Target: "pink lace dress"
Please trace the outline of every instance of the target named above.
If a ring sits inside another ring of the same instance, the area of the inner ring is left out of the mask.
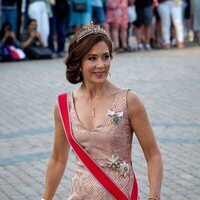
[[[74,106],[72,94],[69,95],[68,99],[70,107],[70,115],[72,127],[72,131],[75,138],[87,152],[106,173],[115,184],[125,193],[127,197],[130,197],[131,190],[134,183],[134,178],[132,166],[131,161],[132,139],[133,131],[130,125],[127,110],[127,90],[121,89],[117,94],[114,100],[112,105],[108,111],[107,115],[100,125],[91,131],[86,129],[79,119],[76,113]],[[102,187],[98,181],[97,181],[77,158],[77,162],[72,181],[72,185],[68,200],[111,200],[115,198],[106,190]]]
[[[120,1],[121,0],[108,0],[107,2],[107,6],[105,7],[107,7],[106,11],[108,12],[106,12],[107,18],[107,22],[110,23],[115,23],[119,24],[120,22],[121,16]]]
[[[127,28],[128,24],[128,1],[126,0],[108,0],[107,3],[106,16],[107,14],[107,22],[110,23],[115,23],[121,26],[122,27]]]

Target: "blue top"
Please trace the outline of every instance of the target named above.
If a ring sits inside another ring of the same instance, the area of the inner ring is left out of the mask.
[[[70,26],[74,26],[78,25],[80,26],[88,24],[90,24],[92,20],[92,12],[91,1],[89,0],[70,0]],[[76,12],[74,9],[74,4],[76,3],[85,3],[86,5],[86,11],[82,12]]]

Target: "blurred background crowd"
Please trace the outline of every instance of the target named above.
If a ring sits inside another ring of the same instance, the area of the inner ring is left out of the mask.
[[[32,59],[51,58],[64,57],[67,50],[67,45],[70,37],[82,27],[90,25],[91,21],[103,27],[111,36],[113,43],[115,53],[142,51],[149,51],[153,49],[163,49],[178,48],[182,49],[190,43],[200,45],[200,0],[0,0],[0,61],[12,61]]]

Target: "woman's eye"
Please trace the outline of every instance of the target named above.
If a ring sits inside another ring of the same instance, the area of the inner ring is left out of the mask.
[[[90,57],[87,59],[92,61],[96,59],[95,57]]]
[[[109,55],[105,55],[104,58],[105,59],[109,59],[111,57]]]

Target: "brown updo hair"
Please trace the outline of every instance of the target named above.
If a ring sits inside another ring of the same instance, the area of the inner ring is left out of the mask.
[[[101,41],[104,41],[107,45],[109,49],[109,53],[111,58],[112,58],[112,44],[111,40],[107,35],[100,33],[93,33],[87,36],[86,36],[77,42],[78,41],[76,41],[79,35],[82,30],[78,32],[77,32],[70,42],[68,50],[68,56],[65,62],[66,68],[66,77],[69,82],[73,84],[76,84],[83,81],[83,78],[80,70],[81,66],[81,62],[84,55],[97,43]]]

